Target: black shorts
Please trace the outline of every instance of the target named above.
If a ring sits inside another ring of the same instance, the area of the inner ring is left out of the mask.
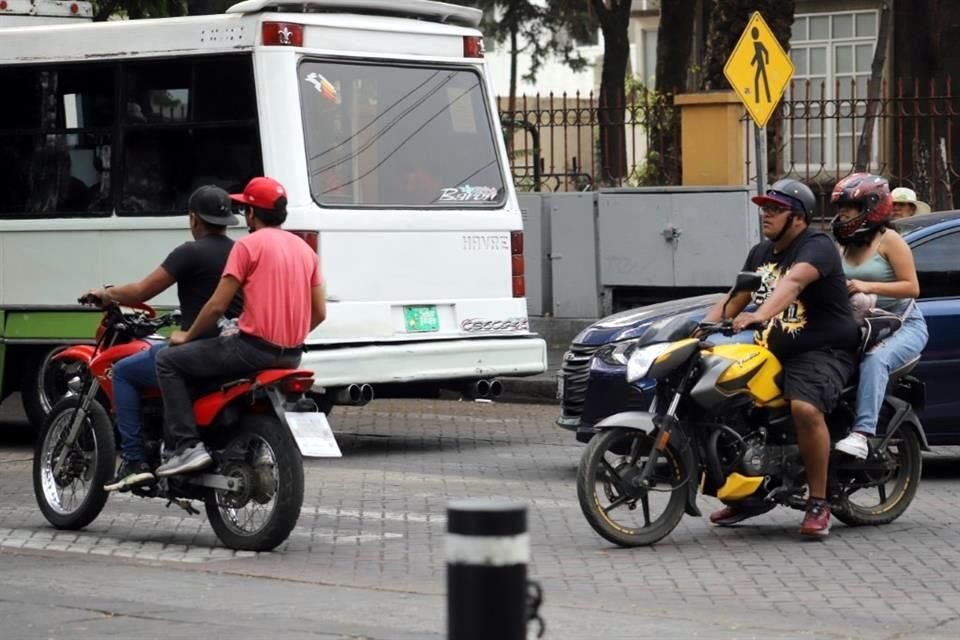
[[[804,401],[814,406],[825,414],[829,414],[835,407],[845,385],[851,378],[856,366],[856,355],[851,351],[828,349],[819,349],[798,354],[782,362],[783,370],[783,390],[785,399]]]

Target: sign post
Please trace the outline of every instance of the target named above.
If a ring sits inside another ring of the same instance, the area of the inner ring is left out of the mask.
[[[762,195],[765,189],[765,158],[762,131],[780,100],[794,73],[792,62],[759,12],[754,12],[724,67],[724,74],[731,86],[740,98],[755,125],[755,140],[758,195]]]

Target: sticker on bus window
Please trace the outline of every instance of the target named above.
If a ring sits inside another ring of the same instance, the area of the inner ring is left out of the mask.
[[[337,102],[338,95],[335,86],[322,75],[315,72],[310,72],[304,79],[305,82],[311,83],[322,96],[329,101],[333,102]]]
[[[455,201],[464,202],[469,201],[482,202],[495,200],[499,194],[498,189],[488,186],[478,186],[462,185],[464,186],[443,188],[437,201]]]

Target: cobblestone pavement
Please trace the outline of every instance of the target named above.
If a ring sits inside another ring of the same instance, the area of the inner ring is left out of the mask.
[[[307,461],[305,505],[297,529],[277,554],[236,553],[220,547],[203,516],[189,516],[175,507],[125,496],[113,496],[101,516],[82,532],[59,532],[49,527],[35,506],[30,479],[31,451],[23,434],[0,440],[0,572],[5,581],[31,580],[30,566],[44,566],[47,559],[70,563],[72,579],[93,560],[106,572],[137,565],[139,581],[162,580],[171,569],[187,580],[220,580],[252,590],[273,585],[311,585],[372,604],[362,612],[366,626],[384,630],[377,638],[437,637],[443,628],[445,508],[449,499],[480,496],[516,497],[528,501],[533,558],[529,573],[544,586],[547,640],[602,634],[611,638],[678,637],[721,638],[923,638],[960,636],[960,493],[960,451],[946,448],[927,457],[923,482],[915,502],[903,518],[883,528],[847,528],[837,522],[828,541],[811,543],[798,540],[799,513],[780,509],[736,528],[714,529],[705,518],[685,517],[674,533],[652,549],[625,550],[610,546],[590,530],[578,507],[574,482],[581,446],[553,424],[555,409],[549,406],[442,401],[384,400],[363,408],[338,408],[332,419],[344,455],[343,459]],[[718,505],[713,499],[699,500],[705,515]],[[0,587],[0,616],[11,599]],[[110,580],[119,588],[125,578],[119,574]],[[57,597],[70,594],[64,585]]]

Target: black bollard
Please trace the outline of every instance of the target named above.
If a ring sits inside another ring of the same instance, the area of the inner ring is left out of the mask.
[[[526,505],[522,503],[477,499],[451,502],[448,506],[448,521],[446,545],[447,572],[448,640],[525,640],[527,636],[527,566],[530,555]]]

